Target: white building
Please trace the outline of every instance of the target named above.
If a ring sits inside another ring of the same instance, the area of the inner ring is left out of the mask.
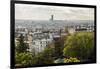
[[[34,32],[32,36],[32,41],[30,47],[30,51],[35,50],[35,54],[39,53],[37,52],[42,52],[51,42],[52,44],[53,39],[52,34],[48,33],[41,33],[37,32],[39,33],[35,32]]]

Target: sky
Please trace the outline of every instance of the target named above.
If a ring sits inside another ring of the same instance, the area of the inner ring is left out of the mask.
[[[55,6],[41,5],[36,5],[22,4],[15,4],[15,19],[31,20],[50,20],[52,14],[53,16],[54,14],[54,20],[94,20],[94,8],[85,8],[81,7],[83,8],[77,7],[66,7],[68,6],[64,7],[60,6]]]

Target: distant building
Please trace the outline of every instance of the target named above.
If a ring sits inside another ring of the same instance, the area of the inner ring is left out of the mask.
[[[94,30],[94,26],[88,25],[80,25],[76,26],[75,30],[76,32],[80,31],[87,32],[93,32]]]
[[[50,21],[53,21],[54,19],[54,15],[51,15]]]
[[[17,36],[20,36],[21,33],[22,35],[25,36],[28,34],[28,29],[25,27],[17,27],[19,28],[15,28],[15,34],[16,32]]]

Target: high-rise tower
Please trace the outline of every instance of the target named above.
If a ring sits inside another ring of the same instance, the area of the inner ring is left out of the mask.
[[[54,15],[51,15],[51,16],[50,20],[53,21],[54,19]]]

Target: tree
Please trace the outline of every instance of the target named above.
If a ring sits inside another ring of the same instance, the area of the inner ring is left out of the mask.
[[[45,48],[45,50],[43,52],[39,53],[33,57],[33,65],[38,65],[45,64],[49,64],[53,63],[54,59],[54,51],[53,53],[54,49],[52,47],[49,47]]]
[[[21,34],[18,39],[18,42],[16,47],[16,51],[20,53],[21,52],[26,52],[28,50],[26,49],[30,49],[29,48],[28,44],[24,42],[24,36]]]
[[[55,57],[58,58],[62,58],[63,57],[63,53],[64,43],[64,37],[62,36],[59,38],[55,38],[54,41],[55,53]]]
[[[15,63],[16,65],[14,66],[22,66],[20,67],[27,66],[31,66],[32,65],[33,55],[29,52],[23,52],[21,53],[15,52]]]
[[[68,58],[71,57],[75,57],[82,60],[93,60],[95,55],[94,54],[94,33],[92,32],[78,32],[73,34],[69,36],[68,36],[64,44],[64,46],[63,55]]]

